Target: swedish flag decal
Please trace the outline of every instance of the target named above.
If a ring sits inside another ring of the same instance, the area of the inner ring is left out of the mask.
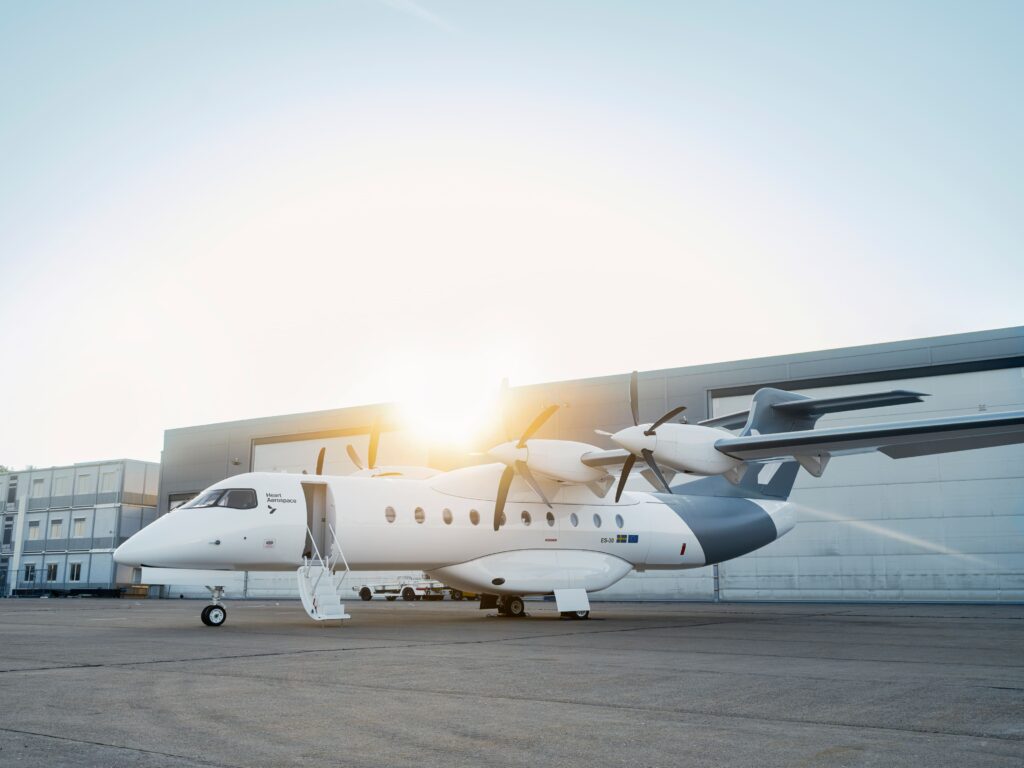
[[[628,543],[628,539],[627,535],[623,534],[619,534],[616,538],[616,543]]]

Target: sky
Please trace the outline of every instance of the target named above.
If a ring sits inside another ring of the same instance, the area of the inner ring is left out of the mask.
[[[376,402],[408,402],[441,422],[508,379],[512,385],[661,368],[1024,324],[1024,99],[1024,4],[1016,2],[477,2],[449,0],[337,0],[333,2],[52,2],[0,3],[0,403],[0,463],[17,468],[121,457],[157,460],[167,428]]]

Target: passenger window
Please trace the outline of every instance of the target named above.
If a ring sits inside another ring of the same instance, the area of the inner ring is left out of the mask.
[[[451,525],[453,518],[451,510],[447,508],[444,508],[442,514],[443,520],[446,525]]]
[[[385,510],[385,517],[388,523],[394,523],[396,518],[396,513],[394,507],[388,506]]]
[[[417,523],[422,524],[425,520],[425,514],[423,508],[417,507],[414,512],[414,516]]]
[[[479,524],[480,520],[480,516],[478,511],[472,508],[469,513],[470,520],[471,524],[475,526]]]
[[[615,521],[618,528],[621,529],[624,527],[624,521],[623,517],[618,513],[615,517]]]
[[[579,523],[579,519],[576,513],[572,513],[570,516],[570,522],[573,528],[577,527]]]
[[[547,524],[551,527],[553,527],[555,523],[555,516],[550,510],[546,515]]]
[[[596,514],[594,514],[593,519],[594,524],[596,528],[600,528],[602,524],[602,521],[600,515]]]
[[[531,524],[532,520],[531,516],[529,512],[524,510],[521,514],[521,520],[524,526],[528,526]]]

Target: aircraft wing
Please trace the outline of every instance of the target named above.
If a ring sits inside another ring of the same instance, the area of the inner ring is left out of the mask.
[[[1024,410],[1015,412],[985,413],[904,422],[854,426],[723,438],[715,443],[717,450],[743,461],[837,455],[878,451],[896,459],[1020,443],[1024,443]]]

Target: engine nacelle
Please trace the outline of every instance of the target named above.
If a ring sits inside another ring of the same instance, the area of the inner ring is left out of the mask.
[[[655,435],[645,435],[644,431],[651,425],[642,425],[625,429],[613,435],[611,439],[627,450],[639,456],[644,449],[652,451],[657,463],[683,472],[702,475],[721,475],[744,463],[717,450],[715,442],[732,434],[722,430],[698,425],[664,424],[658,427]]]
[[[683,472],[704,475],[722,475],[744,463],[719,451],[715,446],[716,441],[732,435],[718,429],[697,425],[665,424],[658,427],[654,452],[656,461]]]
[[[584,454],[601,450],[596,446],[578,442],[558,440],[530,439],[524,448],[517,448],[515,443],[505,443],[490,450],[487,454],[511,466],[516,461],[522,461],[526,463],[530,471],[550,479],[572,483],[588,483],[602,479],[608,474],[604,469],[587,466],[581,459]]]

